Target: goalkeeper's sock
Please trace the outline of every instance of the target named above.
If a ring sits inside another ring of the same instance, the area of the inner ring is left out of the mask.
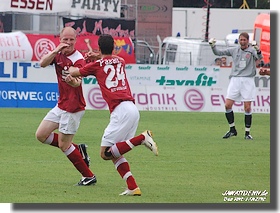
[[[232,109],[228,109],[230,110],[226,110],[225,115],[228,122],[228,124],[230,124],[234,123],[234,114]]]
[[[132,190],[138,187],[134,178],[130,170],[130,167],[126,159],[122,156],[116,161],[114,163],[116,169],[122,178],[126,181],[128,188],[128,189]]]
[[[252,122],[252,114],[251,112],[247,113],[249,112],[245,112],[244,120],[245,126],[245,136],[250,134],[250,130]]]
[[[245,128],[250,128],[252,123],[252,113],[245,113],[244,121],[245,125]]]

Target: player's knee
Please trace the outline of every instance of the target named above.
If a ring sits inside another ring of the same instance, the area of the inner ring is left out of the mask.
[[[67,151],[72,145],[72,141],[63,141],[59,140],[58,143],[58,148],[63,152]]]
[[[244,110],[246,113],[250,113],[251,111],[251,103],[245,103],[244,106]]]
[[[104,155],[106,154],[102,153],[101,156],[102,159],[105,160],[111,160],[112,157],[108,157]]]
[[[234,101],[227,99],[226,98],[225,105],[225,110],[229,110],[232,109],[232,108]]]
[[[110,147],[106,147],[104,151],[105,152],[101,152],[101,158],[105,160],[110,160],[114,157],[113,156],[110,150]]]
[[[111,147],[106,147],[104,153],[105,156],[107,157],[111,157],[112,155],[111,151]]]
[[[229,103],[225,103],[225,108],[226,110],[231,109],[231,105]]]
[[[47,139],[46,138],[37,132],[35,134],[35,138],[42,143],[45,143],[43,142]]]
[[[251,107],[245,107],[244,111],[247,113],[250,113],[251,111]]]

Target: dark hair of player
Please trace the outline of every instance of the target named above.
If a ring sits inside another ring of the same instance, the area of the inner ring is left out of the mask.
[[[112,36],[108,34],[103,34],[99,36],[98,43],[101,53],[101,54],[105,55],[109,55],[113,53],[112,52],[114,48],[114,40]]]

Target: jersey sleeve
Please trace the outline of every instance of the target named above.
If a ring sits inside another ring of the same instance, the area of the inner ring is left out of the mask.
[[[81,59],[77,60],[74,64],[74,67],[78,67],[79,68],[83,67],[86,63],[87,62],[83,59]]]
[[[91,75],[95,76],[96,71],[97,67],[97,66],[95,62],[92,62],[88,63],[84,66],[79,69],[79,71],[81,75],[81,76],[85,77]]]

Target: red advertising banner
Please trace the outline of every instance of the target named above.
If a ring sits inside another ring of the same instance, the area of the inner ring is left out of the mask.
[[[33,55],[32,60],[40,60],[42,56],[51,51],[59,44],[59,38],[58,36],[48,35],[44,35],[26,34],[33,48]],[[115,43],[115,47],[114,54],[115,54],[125,59],[126,63],[136,63],[133,43],[130,37],[114,37]],[[99,36],[88,33],[86,34],[78,35],[77,38],[76,49],[80,51],[83,55],[87,52],[92,49],[94,50],[94,49],[98,50],[98,38]]]
[[[12,33],[0,33],[0,60],[24,60],[39,61],[42,57],[44,55],[53,50],[59,43],[59,38],[57,35],[25,34],[21,32],[14,32]],[[126,63],[131,64],[136,63],[133,43],[130,37],[114,37],[115,43],[115,47],[114,54],[115,54],[125,59]],[[90,50],[94,49],[98,50],[98,36],[88,33],[87,34],[79,35],[77,38],[76,49],[80,51],[83,55]]]

